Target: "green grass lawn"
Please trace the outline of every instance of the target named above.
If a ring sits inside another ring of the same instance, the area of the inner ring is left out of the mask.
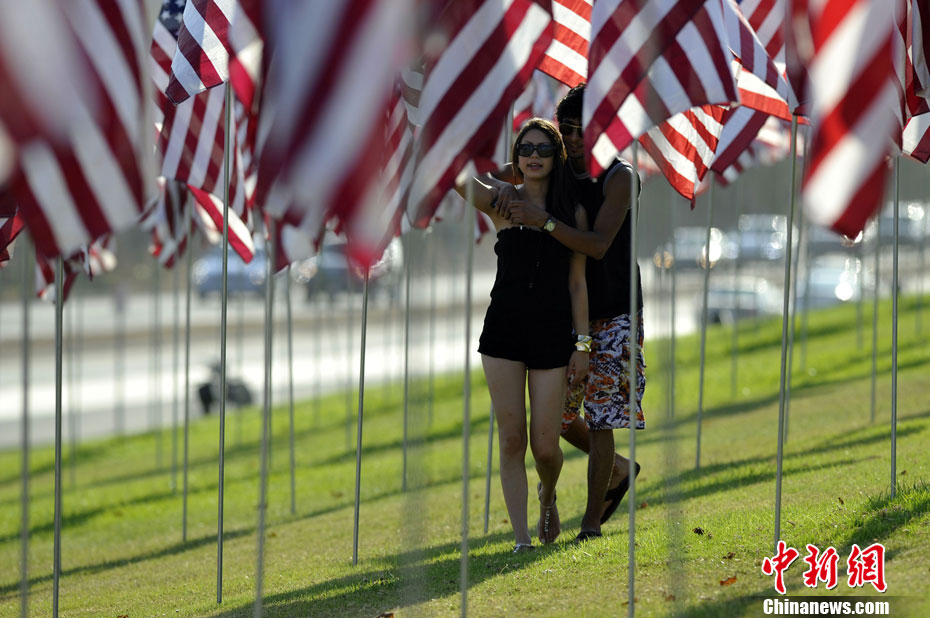
[[[462,377],[438,378],[431,411],[421,381],[412,386],[407,492],[402,490],[402,387],[366,392],[358,565],[353,567],[354,432],[347,450],[344,395],[298,404],[296,416],[296,514],[291,514],[287,407],[275,407],[265,552],[264,607],[266,616],[458,615],[459,610],[462,491]],[[812,313],[804,366],[796,348],[782,494],[782,538],[802,554],[785,574],[789,595],[876,595],[871,585],[853,590],[846,585],[846,559],[852,546],[881,542],[886,548],[885,577],[893,616],[930,616],[930,322],[919,337],[914,299],[904,300],[899,323],[897,495],[890,498],[891,306],[881,305],[876,420],[870,423],[871,315],[866,309],[863,347],[859,347],[854,307]],[[773,578],[761,574],[762,559],[773,553],[781,321],[740,327],[738,364],[732,365],[730,330],[717,327],[709,330],[701,468],[695,470],[698,364],[697,337],[678,339],[675,417],[666,418],[666,344],[648,343],[647,430],[637,433],[636,458],[644,466],[636,486],[636,608],[639,615],[761,616],[763,596],[774,597]],[[205,417],[192,425],[188,537],[182,541],[180,475],[174,490],[170,465],[158,467],[154,434],[83,444],[78,453],[73,487],[64,461],[61,608],[62,616],[251,616],[255,594],[260,413],[254,409],[232,414],[227,426],[223,603],[216,604],[218,448],[218,419]],[[468,612],[476,616],[529,615],[617,616],[627,612],[629,518],[626,499],[600,539],[573,546],[583,509],[586,459],[568,446],[558,494],[564,532],[555,545],[512,556],[512,535],[494,466],[488,534],[483,531],[489,400],[480,370],[473,376],[470,451]],[[45,447],[32,452],[29,544],[30,616],[48,616],[52,610],[53,452]],[[0,452],[0,616],[19,616],[20,453]],[[803,587],[805,544],[837,548],[840,584],[831,591]],[[626,454],[629,432],[617,431],[618,449]],[[170,440],[165,434],[165,462],[169,462]],[[736,396],[731,396],[735,368]]]

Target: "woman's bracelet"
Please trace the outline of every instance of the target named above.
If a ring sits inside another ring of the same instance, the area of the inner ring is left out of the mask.
[[[577,340],[575,344],[575,350],[590,353],[593,340],[591,336],[587,335],[578,335]]]

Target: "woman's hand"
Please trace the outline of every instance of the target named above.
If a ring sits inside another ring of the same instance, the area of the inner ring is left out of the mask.
[[[527,202],[513,204],[509,211],[509,219],[516,224],[532,226],[540,228],[544,225],[549,216],[545,210]]]
[[[588,373],[589,361],[589,353],[577,350],[572,353],[567,369],[567,376],[569,385],[574,386],[582,382]]]

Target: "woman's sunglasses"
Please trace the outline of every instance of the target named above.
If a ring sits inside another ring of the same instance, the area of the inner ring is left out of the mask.
[[[524,142],[517,146],[517,154],[522,157],[530,157],[535,150],[541,158],[549,158],[554,156],[555,152],[555,148],[552,144],[548,143],[533,144]]]
[[[579,136],[583,136],[583,130],[581,126],[565,123],[560,123],[559,126],[560,133],[564,136],[568,137],[572,135],[577,131]]]

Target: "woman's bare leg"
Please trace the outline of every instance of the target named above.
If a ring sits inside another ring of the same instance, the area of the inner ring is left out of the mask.
[[[527,499],[528,495],[525,458],[527,443],[525,395],[526,369],[523,363],[482,355],[482,361],[498,427],[500,459],[500,475],[502,490],[517,544],[531,544],[527,521]]]
[[[548,532],[544,531],[547,508],[554,504],[556,487],[563,463],[563,456],[559,443],[562,410],[564,403],[566,382],[565,367],[560,368],[529,371],[529,387],[531,411],[530,430],[530,443],[541,485],[539,492],[540,510],[540,521],[538,527],[539,538],[543,543],[553,542],[560,532],[560,524],[557,509],[549,508],[549,519]]]

